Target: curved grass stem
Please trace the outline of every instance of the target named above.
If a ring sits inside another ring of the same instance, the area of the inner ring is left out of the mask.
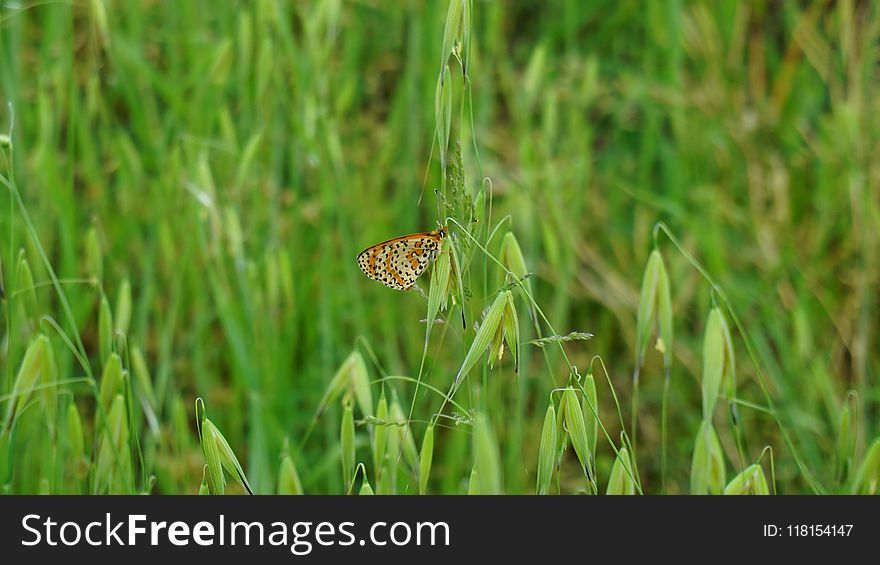
[[[687,251],[665,223],[659,221],[654,227],[654,233],[655,241],[658,233],[662,232],[685,258],[701,275],[710,285],[717,299],[729,314],[743,340],[748,354],[755,368],[755,372],[759,386],[766,401],[767,407],[782,435],[785,442],[792,454],[796,464],[806,481],[815,494],[825,494],[826,490],[813,476],[807,468],[795,446],[787,428],[783,425],[768,387],[764,370],[755,353],[750,337],[733,308],[732,304],[723,289],[697,260]]]

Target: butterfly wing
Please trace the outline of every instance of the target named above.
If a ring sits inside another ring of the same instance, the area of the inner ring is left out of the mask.
[[[396,290],[405,290],[411,287],[438,253],[440,246],[440,236],[432,231],[404,236],[383,242],[368,248],[358,255],[358,263],[362,271],[371,279],[376,280],[389,287]]]

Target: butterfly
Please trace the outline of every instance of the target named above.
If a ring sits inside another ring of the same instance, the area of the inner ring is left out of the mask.
[[[435,259],[439,252],[442,241],[447,235],[447,227],[441,227],[436,230],[405,235],[376,244],[362,251],[357,258],[358,264],[366,276],[396,290],[408,290],[424,271],[429,263]]]

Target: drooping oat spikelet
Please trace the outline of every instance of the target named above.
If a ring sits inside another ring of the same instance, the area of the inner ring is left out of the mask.
[[[488,418],[485,414],[478,414],[475,420],[473,435],[473,451],[475,463],[475,470],[479,478],[480,494],[503,494],[501,472],[500,457],[495,436]]]
[[[876,438],[871,445],[867,452],[856,473],[851,489],[851,494],[868,494],[873,495],[880,492],[880,459],[880,438]]]
[[[8,432],[15,420],[29,400],[32,393],[46,368],[51,345],[47,336],[41,334],[28,346],[12,387],[12,393],[7,405],[7,409],[1,436]]]
[[[285,454],[281,460],[278,475],[278,481],[277,494],[282,495],[302,495],[304,493],[299,474],[293,461],[289,454]]]
[[[635,495],[635,485],[632,478],[632,464],[629,453],[626,447],[621,447],[618,452],[618,455],[613,465],[606,491],[606,495]]]
[[[723,494],[728,495],[769,495],[769,490],[763,470],[760,464],[752,464],[731,480],[725,488]]]
[[[725,472],[724,455],[716,433],[711,423],[704,420],[701,424],[696,438],[691,467],[690,488],[690,494],[720,494],[725,486]]]
[[[424,436],[419,458],[419,493],[424,495],[427,491],[427,485],[431,470],[434,450],[434,425],[430,425],[427,429]]]
[[[557,440],[556,417],[554,406],[551,402],[548,406],[545,416],[542,432],[538,460],[536,493],[542,495],[548,492],[552,479],[557,457]]]

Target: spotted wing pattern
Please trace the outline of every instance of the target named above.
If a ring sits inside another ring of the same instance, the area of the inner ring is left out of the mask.
[[[360,268],[368,277],[396,290],[405,290],[411,287],[438,253],[442,239],[446,234],[446,230],[442,228],[434,231],[418,233],[395,238],[372,246],[360,253],[357,258]]]

